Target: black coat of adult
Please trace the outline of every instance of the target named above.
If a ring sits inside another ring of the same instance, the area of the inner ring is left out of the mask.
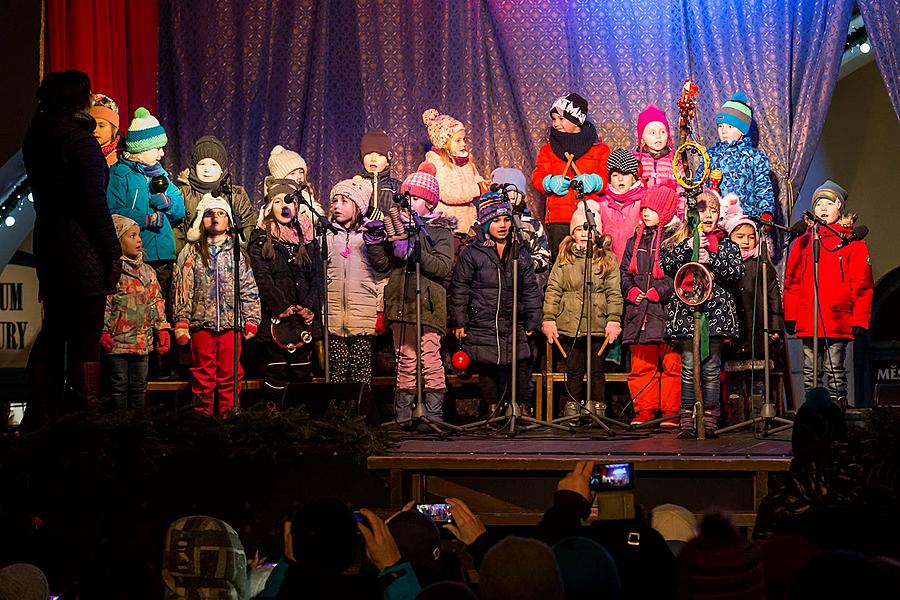
[[[717,253],[710,251],[707,266],[713,274],[713,291],[710,299],[696,307],[688,306],[675,295],[670,301],[667,312],[666,335],[675,338],[691,338],[694,334],[693,316],[695,311],[705,313],[708,319],[710,336],[733,338],[739,334],[739,328],[737,310],[732,288],[744,273],[744,266],[740,250],[734,242],[727,238],[719,240]],[[692,256],[691,238],[687,238],[668,252],[664,246],[661,252],[661,265],[665,273],[674,278],[679,268],[690,261]]]
[[[763,308],[764,295],[762,289],[762,269],[758,259],[752,258],[744,261],[745,272],[735,286],[735,294],[741,329],[740,334],[731,350],[736,358],[751,357],[751,347],[756,358],[763,358],[764,329]],[[768,299],[769,319],[769,328],[771,332],[784,332],[784,324],[782,294],[774,265],[768,260],[768,293],[764,297]]]
[[[622,342],[626,344],[644,343],[643,344],[666,342],[665,326],[668,304],[674,293],[674,280],[668,276],[659,279],[653,278],[653,243],[657,228],[644,228],[642,237],[638,244],[636,264],[637,273],[630,273],[629,268],[634,252],[636,237],[632,236],[627,242],[620,267],[622,292],[625,304]],[[628,300],[629,291],[635,287],[645,292],[652,287],[659,294],[659,302],[652,302],[645,298],[637,306]]]
[[[270,325],[272,315],[276,316],[284,312],[289,306],[296,305],[310,309],[315,315],[313,336],[321,336],[320,314],[321,310],[323,282],[320,253],[315,241],[304,246],[309,258],[307,262],[299,265],[294,262],[297,246],[272,238],[274,254],[273,259],[267,259],[262,256],[263,248],[270,236],[267,232],[257,227],[251,233],[247,249],[251,262],[261,301],[261,320],[257,339],[261,341],[271,341]]]
[[[96,121],[86,113],[56,114],[40,112],[33,118],[22,145],[23,157],[33,195],[35,218],[33,246],[40,298],[44,301],[65,300],[70,298],[105,295],[113,292],[121,251],[106,199],[106,190],[109,179],[109,167],[97,141],[93,136]]]
[[[493,245],[486,245],[485,239],[480,232],[460,253],[449,292],[448,318],[451,328],[465,327],[466,336],[462,340],[463,349],[475,361],[497,364],[509,364],[511,360],[513,285],[513,265],[511,247],[508,243],[501,258]],[[518,263],[518,304],[517,359],[524,360],[531,357],[525,331],[538,331],[542,322],[542,298],[533,272],[531,255],[521,245]]]

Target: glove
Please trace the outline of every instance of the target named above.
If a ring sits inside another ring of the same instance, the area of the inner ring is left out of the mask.
[[[866,335],[867,333],[867,329],[861,326],[853,326],[852,329],[852,335],[855,337],[862,337]]]
[[[101,334],[100,343],[101,347],[108,352],[111,352],[114,346],[114,341],[110,333],[105,331]]]
[[[174,331],[176,342],[179,346],[186,346],[190,340],[189,325],[188,321],[178,321],[175,325]]]
[[[569,178],[559,175],[547,175],[542,182],[544,189],[549,193],[556,195],[564,195],[568,192],[571,181]]]
[[[256,334],[258,329],[256,324],[248,322],[244,325],[243,339],[248,340],[253,338]]]
[[[789,321],[785,321],[785,332],[790,335],[796,335],[796,326],[797,322],[794,320]]]
[[[155,210],[150,214],[146,216],[146,228],[150,229],[159,230],[163,227],[163,224],[165,220],[163,213]]]
[[[385,317],[383,311],[379,311],[377,314],[375,326],[375,331],[376,335],[381,335],[389,331]]]
[[[387,239],[387,235],[385,229],[383,220],[371,220],[366,222],[363,237],[364,243],[367,245],[377,245],[382,243]]]
[[[622,332],[622,328],[620,323],[616,321],[607,321],[605,328],[605,335],[607,339],[611,342],[615,341]]]
[[[407,258],[408,255],[411,248],[411,243],[409,239],[403,239],[392,242],[393,253],[395,257],[403,259]]]
[[[590,193],[599,192],[603,187],[603,181],[601,176],[596,174],[583,174],[575,177],[574,179],[582,184],[584,193],[586,194]]]
[[[654,288],[651,287],[645,294],[645,298],[650,302],[659,303],[660,301],[660,297],[658,291]]]
[[[150,196],[149,203],[151,207],[158,211],[165,211],[171,206],[171,202],[167,195],[163,193],[159,193],[157,194],[153,194]]]
[[[168,330],[160,330],[156,332],[156,352],[160,355],[166,354],[171,349],[171,336]]]
[[[636,286],[631,288],[628,292],[626,296],[628,301],[635,305],[639,304],[637,299],[640,294],[641,290]]]

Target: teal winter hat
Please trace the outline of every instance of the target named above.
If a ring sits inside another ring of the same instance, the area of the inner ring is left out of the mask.
[[[129,127],[126,138],[126,150],[131,153],[138,153],[157,148],[163,148],[167,143],[167,134],[157,119],[143,106],[136,109],[134,117]]]
[[[737,91],[729,100],[725,102],[715,116],[715,121],[717,125],[722,123],[731,125],[738,129],[743,135],[747,135],[751,126],[752,118],[752,111],[747,104],[747,96],[741,91]]]

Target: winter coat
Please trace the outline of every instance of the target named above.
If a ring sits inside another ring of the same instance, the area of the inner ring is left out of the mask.
[[[467,234],[476,218],[476,209],[472,201],[481,196],[479,182],[484,181],[471,159],[464,166],[448,165],[440,155],[432,150],[426,153],[425,160],[433,164],[436,168],[440,192],[440,201],[435,212],[443,212],[445,216],[457,218],[457,225],[455,231]]]
[[[737,357],[749,357],[752,353],[757,358],[763,358],[763,345],[765,341],[763,310],[762,302],[768,300],[769,322],[770,332],[784,332],[784,321],[781,290],[774,265],[768,260],[768,293],[763,295],[762,284],[762,271],[759,261],[755,258],[750,258],[744,261],[744,274],[735,286],[735,296],[741,331],[731,350]]]
[[[180,252],[187,242],[186,237],[188,231],[193,223],[199,203],[205,193],[192,188],[188,179],[188,171],[184,170],[179,176],[178,180],[180,192],[184,200],[185,215],[182,221],[174,230],[176,254]],[[232,184],[234,208],[239,218],[244,235],[244,245],[246,245],[257,220],[257,215],[254,210],[252,202],[244,187]]]
[[[600,218],[602,233],[612,238],[612,250],[617,259],[621,261],[628,239],[635,235],[635,231],[641,220],[641,199],[646,191],[642,188],[636,188],[626,192],[620,196],[633,200],[629,205],[618,201],[609,192],[600,200]]]
[[[722,197],[735,192],[746,215],[758,217],[763,213],[775,214],[775,201],[770,171],[769,158],[763,151],[753,146],[749,137],[746,136],[735,142],[718,142],[708,150],[711,170],[718,169],[723,172],[720,187],[720,193]],[[703,164],[697,172],[702,173]]]
[[[553,151],[548,141],[540,148],[536,161],[536,165],[532,175],[532,184],[537,191],[546,197],[546,204],[545,223],[569,223],[576,208],[577,202],[575,191],[570,187],[566,195],[560,196],[550,193],[543,188],[543,180],[548,175],[564,175],[573,179],[576,175],[572,166],[567,173],[563,173],[567,161],[558,157]],[[585,154],[573,162],[582,174],[598,174],[603,178],[604,190],[608,182],[607,161],[611,149],[599,139]],[[586,199],[599,200],[598,193],[585,194]]]
[[[122,259],[122,273],[115,292],[107,297],[104,322],[104,331],[112,337],[114,345],[109,354],[131,354],[146,355],[153,350],[153,333],[170,327],[166,320],[165,303],[154,270],[140,258],[134,260]]]
[[[731,289],[744,273],[744,266],[740,251],[737,245],[728,238],[723,238],[718,244],[718,252],[709,251],[710,259],[706,265],[713,274],[713,293],[709,300],[696,307],[690,307],[675,295],[671,298],[667,312],[666,333],[667,337],[680,338],[690,338],[694,336],[693,312],[703,312],[708,318],[710,336],[733,338],[739,334],[739,328],[736,304]],[[691,242],[692,238],[688,238],[668,252],[664,246],[661,250],[661,265],[665,273],[674,278],[679,268],[692,260]]]
[[[309,309],[316,317],[313,322],[314,335],[321,335],[320,317],[324,284],[319,247],[315,241],[304,246],[309,259],[306,263],[298,265],[293,261],[299,248],[295,245],[272,237],[273,258],[267,259],[262,256],[263,248],[271,235],[262,229],[256,227],[250,235],[247,251],[249,255],[255,280],[258,287],[261,310],[261,326],[256,338],[263,342],[271,340],[271,317],[280,315],[289,307],[295,305]]]
[[[328,325],[330,334],[341,336],[374,335],[377,316],[378,281],[384,277],[371,266],[361,230],[349,231],[336,222],[332,222],[338,234],[327,233],[329,258],[327,283]]]
[[[227,237],[219,246],[210,246],[209,264],[205,266],[196,243],[189,243],[179,254],[173,279],[173,312],[175,322],[188,322],[191,331],[206,330],[221,332],[234,328],[235,317],[234,294],[235,275],[234,270],[233,241]],[[257,285],[252,271],[245,256],[241,252],[239,265],[240,307],[240,320],[238,324],[242,329],[248,323],[260,325],[260,306]]]
[[[107,191],[107,198],[110,212],[130,218],[140,226],[145,261],[150,262],[175,260],[176,254],[173,228],[181,223],[185,215],[185,207],[183,198],[177,186],[173,183],[164,169],[162,173],[169,181],[166,191],[162,194],[151,194],[149,188],[151,177],[145,174],[143,165],[122,157],[110,170],[110,179]]]
[[[465,327],[466,336],[462,340],[462,348],[475,361],[497,364],[511,364],[513,284],[513,266],[509,243],[505,249],[503,257],[499,256],[495,247],[479,233],[460,253],[449,292],[449,323],[451,328]],[[534,277],[530,256],[525,248],[521,248],[518,263],[518,292],[517,360],[524,360],[531,357],[525,331],[535,331],[540,328],[542,315],[540,291]]]
[[[381,220],[391,207],[396,206],[394,199],[394,195],[399,193],[402,182],[395,178],[391,177],[389,168],[387,168],[378,174],[378,195],[366,216],[370,219]],[[372,173],[367,171],[362,171],[356,177],[362,178],[372,187],[374,193],[374,178]],[[380,211],[380,216],[376,211]]]
[[[543,309],[543,321],[555,321],[559,334],[570,337],[579,337],[587,334],[586,310],[583,304],[585,275],[585,258],[578,258],[574,264],[561,265],[558,258],[551,271],[546,290]],[[623,299],[621,291],[619,267],[615,260],[612,268],[602,278],[595,268],[593,275],[591,318],[591,336],[605,336],[605,328],[608,321],[620,322],[623,310]]]
[[[434,244],[429,244],[424,235],[420,235],[421,255],[422,324],[438,330],[443,335],[447,329],[447,296],[442,281],[451,272],[454,260],[453,235],[455,220],[440,216],[426,220],[426,229]],[[373,269],[382,273],[391,271],[384,293],[384,304],[385,318],[390,321],[414,324],[416,319],[415,276],[415,261],[395,257],[389,242],[383,244],[368,246],[367,250]]]
[[[110,176],[106,161],[93,135],[95,120],[87,114],[59,115],[39,113],[32,120],[22,145],[22,155],[32,190],[35,215],[33,249],[41,301],[50,302],[78,297],[105,295],[114,292],[113,267],[121,255],[121,250],[106,201],[106,188]]]
[[[638,344],[661,343],[667,340],[665,328],[668,304],[674,293],[674,280],[667,276],[660,279],[653,278],[652,254],[654,249],[654,237],[659,227],[645,228],[638,245],[636,263],[637,273],[630,273],[629,268],[635,249],[636,235],[628,240],[621,262],[621,283],[622,293],[625,299],[625,311],[622,340],[626,344]],[[645,293],[652,287],[659,296],[659,302],[652,302],[645,298],[637,305],[627,300],[633,288]],[[664,240],[670,234],[664,229],[661,234]]]
[[[541,221],[533,215],[528,207],[524,207],[518,216],[521,224],[520,238],[527,248],[532,258],[532,266],[536,274],[548,273],[551,257],[547,235]],[[476,220],[473,224],[473,229],[478,230],[482,229],[480,223]],[[546,279],[546,275],[538,278],[539,282]]]
[[[818,269],[819,317],[818,336],[833,339],[853,339],[852,327],[856,326],[868,329],[870,323],[873,295],[873,278],[867,245],[862,241],[855,241],[837,250],[840,239],[828,229],[821,228],[820,257]],[[789,253],[785,270],[784,297],[784,317],[786,321],[795,321],[797,337],[814,337],[813,323],[814,273],[812,258],[812,232],[808,232],[794,241]],[[852,228],[834,224],[833,228],[846,236],[852,232]]]
[[[633,156],[640,162],[641,166],[640,178],[644,183],[646,189],[648,189],[667,184],[677,189],[677,183],[674,176],[673,163],[673,152],[670,148],[664,149],[666,153],[655,157],[650,151],[637,147],[632,150]]]

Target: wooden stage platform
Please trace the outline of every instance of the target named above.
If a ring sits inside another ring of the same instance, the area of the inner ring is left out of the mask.
[[[477,437],[473,435],[443,440],[408,437],[387,454],[369,457],[369,470],[388,472],[392,507],[399,508],[405,501],[436,502],[447,496],[463,498],[489,525],[528,525],[537,523],[551,502],[557,481],[581,459],[607,463],[628,462],[635,464],[635,500],[648,509],[666,502],[683,505],[699,514],[712,505],[731,511],[740,526],[752,526],[760,500],[768,493],[770,474],[788,471],[790,460],[789,433],[767,438],[747,432],[733,433],[711,440],[677,440],[672,432],[649,433],[640,436],[624,433],[611,438],[602,437],[593,430],[582,430],[572,436],[525,433],[511,439],[500,434]]]

